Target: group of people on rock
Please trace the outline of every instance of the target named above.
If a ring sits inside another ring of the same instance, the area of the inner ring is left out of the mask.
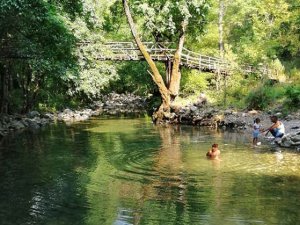
[[[274,115],[270,117],[270,119],[273,124],[269,128],[265,129],[261,128],[260,124],[260,120],[261,119],[257,118],[254,120],[253,129],[252,136],[253,134],[253,141],[252,141],[255,146],[261,144],[258,141],[259,134],[262,133],[266,132],[265,135],[267,136],[269,132],[270,132],[275,139],[284,137],[285,132],[285,128],[283,123],[279,120],[277,116]],[[219,158],[220,154],[220,150],[218,148],[218,144],[213,144],[211,150],[208,151],[206,155],[208,157],[206,158],[220,160]]]
[[[277,116],[276,117],[275,115],[270,117],[272,124],[273,122],[272,126],[267,129],[262,129],[259,123],[260,123],[260,119],[258,118],[257,117],[254,121],[253,128],[253,145],[258,145],[258,137],[260,133],[262,133],[266,132],[265,136],[266,135],[267,136],[269,132],[271,133],[274,138],[281,138],[284,136],[285,132],[285,128],[283,123],[279,120]]]

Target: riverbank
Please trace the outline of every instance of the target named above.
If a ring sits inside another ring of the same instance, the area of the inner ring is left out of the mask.
[[[274,112],[270,111],[267,112],[254,110],[246,111],[239,111],[232,109],[228,109],[224,110],[220,109],[207,105],[200,105],[190,104],[184,107],[174,106],[172,108],[171,123],[192,125],[195,126],[206,126],[216,128],[230,129],[239,130],[249,134],[250,138],[252,134],[253,125],[255,118],[260,118],[261,122],[260,124],[262,128],[266,129],[270,127],[272,124],[270,120],[270,115],[275,115],[284,123],[285,127],[286,135],[277,143],[283,147],[300,148],[300,109],[296,112],[284,115],[279,111]],[[265,135],[261,135],[262,137]]]
[[[100,101],[95,102],[82,109],[73,109],[67,108],[61,111],[53,113],[47,112],[48,113],[43,113],[36,111],[32,111],[25,115],[13,114],[15,115],[2,115],[0,118],[0,138],[5,136],[10,133],[18,131],[27,129],[31,129],[35,130],[45,126],[51,123],[58,122],[73,123],[87,120],[94,116],[107,115],[112,115],[116,116],[121,115],[135,115],[146,114],[146,105],[145,101],[142,97],[131,94],[121,94],[111,93],[111,94],[103,96]]]
[[[100,101],[95,102],[91,104],[86,108],[77,110],[67,108],[62,111],[54,113],[41,113],[34,110],[26,115],[2,115],[0,119],[0,138],[12,132],[27,129],[38,129],[52,123],[59,122],[72,123],[87,120],[94,116],[109,115],[117,116],[124,115],[145,115],[147,106],[146,99],[132,94],[120,94],[112,93],[102,97]],[[253,110],[249,111],[239,111],[232,109],[223,110],[206,104],[191,104],[184,106],[172,106],[171,119],[167,122],[174,124],[185,124],[195,126],[204,126],[225,129],[234,129],[242,131],[251,135],[253,122],[256,117],[260,118],[262,127],[267,128],[272,125],[269,118],[274,113]],[[297,112],[284,116],[280,111],[274,112],[285,125],[287,135],[280,144],[285,147],[300,147],[300,110]]]

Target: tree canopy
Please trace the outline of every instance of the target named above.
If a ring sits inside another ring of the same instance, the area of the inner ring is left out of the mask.
[[[102,61],[97,59],[100,52],[108,51],[103,44],[110,41],[133,41],[121,1],[99,0],[7,0],[0,2],[0,109],[1,113],[26,112],[34,108],[47,110],[63,108],[73,104],[80,104],[98,98],[103,93],[114,91],[133,91],[138,94],[146,95],[156,93],[158,89],[150,78],[146,64],[131,62],[122,63]],[[283,80],[288,87],[284,98],[295,98],[294,89],[298,93],[299,88],[297,84],[300,79],[299,65],[300,59],[300,3],[294,0],[236,1],[221,0],[217,1],[201,0],[147,0],[143,1],[128,0],[131,14],[141,41],[169,42],[175,50],[171,81],[167,81],[164,63],[155,64],[172,97],[205,91],[211,94],[212,101],[221,104],[223,101],[220,93],[227,92],[232,105],[238,102],[250,105],[251,93],[245,87],[250,84],[259,89],[265,78],[260,73],[244,74],[238,69],[233,71],[225,82],[215,75],[203,75],[202,71],[183,70],[180,65],[180,56],[182,47],[213,56],[219,56],[220,39],[224,47],[224,58],[238,68],[247,65],[259,66],[264,65],[276,71],[273,78]],[[219,2],[223,4],[222,14]],[[219,94],[213,94],[216,88]],[[223,31],[220,35],[220,25]],[[183,82],[179,83],[183,75]]]

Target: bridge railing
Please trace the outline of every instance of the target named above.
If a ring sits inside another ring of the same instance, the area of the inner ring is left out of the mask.
[[[200,54],[189,50],[184,47],[181,56],[181,64],[188,67],[205,71],[218,72],[228,74],[232,69],[233,65],[227,61],[220,58]],[[102,55],[101,58],[103,60],[111,59],[112,60],[143,60],[144,58],[137,45],[133,42],[109,42],[105,44],[106,48],[110,50],[112,54],[108,55]],[[162,61],[173,60],[174,54],[176,50],[170,46],[174,43],[163,42],[159,43],[149,42],[143,42],[153,60]],[[270,75],[275,71],[272,71],[264,65],[261,66],[243,65],[238,68],[246,73],[260,73]]]
[[[219,58],[208,56],[193,52],[185,48],[183,50],[182,57],[182,61],[184,62],[191,67],[194,65],[198,65],[199,69],[205,69],[217,71],[219,70],[222,72],[223,72],[227,71],[230,67],[230,63],[226,62],[226,61]]]
[[[181,59],[181,64],[189,67],[194,68],[201,70],[211,70],[224,72],[228,69],[230,64],[219,58],[208,56],[202,55],[198,53],[193,52],[185,48],[183,48]],[[142,54],[136,44],[132,42],[109,42],[105,45],[110,48],[113,53],[115,58],[121,60],[139,60],[143,58]],[[162,60],[160,61],[172,60],[176,50],[170,47],[171,43],[163,43],[143,42],[152,58],[155,60]]]

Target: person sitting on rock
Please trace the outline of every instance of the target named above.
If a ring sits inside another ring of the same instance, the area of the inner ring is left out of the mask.
[[[218,144],[213,144],[212,147],[212,149],[206,153],[207,158],[211,159],[215,159],[219,160],[220,150],[218,148]]]
[[[264,135],[267,135],[269,131],[275,138],[281,138],[283,137],[285,133],[285,129],[284,124],[280,121],[278,120],[277,116],[271,116],[270,118],[273,123],[273,125],[267,129],[261,131],[263,132],[267,131],[268,132]]]

